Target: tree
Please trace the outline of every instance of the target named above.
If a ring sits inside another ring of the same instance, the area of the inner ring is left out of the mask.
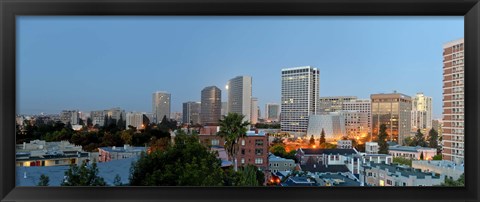
[[[445,181],[439,186],[448,186],[461,187],[465,186],[465,175],[464,173],[458,178],[460,179],[454,180],[453,180],[447,177],[445,177]]]
[[[87,119],[87,127],[91,128],[92,126],[93,128],[93,122],[91,118],[89,116]]]
[[[433,156],[432,160],[442,160],[442,155],[440,154],[438,155]]]
[[[325,143],[326,143],[325,134],[324,128],[323,127],[321,132],[320,139],[320,143],[319,144],[321,145]]]
[[[88,165],[84,162],[81,166],[77,166],[76,164],[72,164],[69,169],[65,172],[65,177],[61,184],[61,186],[105,186],[106,184],[103,178],[99,176],[98,175],[99,171],[96,162],[94,162],[90,165]]]
[[[385,124],[381,124],[380,127],[379,136],[378,134],[379,151],[380,154],[388,154],[388,148],[387,139],[388,135],[386,131],[387,128]]]
[[[311,135],[311,137],[309,141],[309,142],[312,147],[315,143],[315,140],[313,135]]]
[[[235,113],[228,113],[226,117],[225,115],[221,121],[220,119],[220,130],[216,134],[225,140],[225,149],[229,156],[229,158],[233,160],[234,164],[234,170],[238,172],[237,159],[236,159],[238,148],[238,143],[240,139],[246,137],[247,127],[250,123],[247,121],[243,121],[244,115],[239,114]]]
[[[116,174],[114,180],[113,185],[116,186],[122,186],[123,185],[121,181],[121,178],[119,174]]]
[[[149,154],[142,153],[140,157],[136,162],[132,164],[129,181],[131,186],[219,186],[223,184],[223,172],[221,168],[221,162],[214,153],[200,143],[197,135],[192,135],[178,134],[175,138],[175,143],[163,151],[159,150],[152,152]]]
[[[116,124],[119,130],[123,130],[125,129],[126,121],[123,120],[123,117],[121,113],[119,119],[117,122],[117,124]]]
[[[427,146],[427,144],[425,140],[424,135],[421,131],[422,130],[418,129],[416,134],[414,138],[414,140],[415,146],[419,146],[423,147]]]
[[[49,186],[49,177],[43,174],[42,173],[39,179],[39,184],[38,182],[37,186]]]
[[[428,146],[431,148],[438,148],[438,132],[436,130],[432,128],[429,132],[428,137]]]
[[[410,166],[411,168],[412,164],[412,159],[409,159],[401,157],[394,157],[392,161],[395,163],[406,165]]]

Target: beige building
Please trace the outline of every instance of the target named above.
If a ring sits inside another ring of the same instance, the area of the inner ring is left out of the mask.
[[[170,118],[171,108],[171,94],[167,92],[163,91],[157,91],[152,94],[152,103],[153,123],[160,123],[162,120],[164,116],[168,119]]]
[[[368,163],[368,165],[364,166],[360,176],[360,180],[365,182],[368,186],[432,186],[439,185],[444,182],[444,176],[439,175],[434,173],[423,172],[407,167],[391,164],[390,165],[386,164]]]
[[[412,99],[411,125],[412,132],[413,131],[417,131],[419,128],[425,135],[428,131],[428,130],[432,128],[432,98],[424,95],[423,93],[417,93]]]
[[[388,140],[396,142],[402,145],[404,141],[404,139],[410,135],[411,127],[411,118],[412,102],[411,97],[403,94],[394,92],[395,93],[383,94],[372,94],[371,97],[372,102],[371,107],[372,115],[372,134],[374,140],[378,135],[379,131],[379,127],[383,124],[385,124],[387,128]]]
[[[459,164],[464,162],[464,85],[464,38],[449,42],[443,45],[443,125],[442,129],[443,131],[443,148],[442,155],[444,160],[449,160]]]
[[[214,86],[209,86],[204,88],[201,92],[200,115],[200,123],[204,125],[218,125],[219,121],[221,118],[221,109],[222,105],[221,98],[221,91],[218,87]]]
[[[95,158],[88,152],[83,151],[81,146],[71,144],[67,141],[53,142],[48,142],[41,140],[33,140],[28,143],[18,144],[16,146],[16,166],[23,166],[27,167],[32,166],[60,166],[73,164],[80,165],[84,162],[91,161]]]

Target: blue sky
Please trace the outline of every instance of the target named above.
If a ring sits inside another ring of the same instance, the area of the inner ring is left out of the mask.
[[[354,95],[360,98],[369,98],[370,94],[396,91],[409,95],[422,92],[433,98],[434,118],[441,118],[442,80],[442,45],[446,42],[462,38],[464,33],[463,17],[300,17],[178,17],[170,16],[130,17],[53,17],[23,16],[17,18],[17,112],[21,114],[58,113],[64,109],[77,109],[84,111],[121,107],[128,111],[151,111],[152,92],[167,91],[172,94],[172,111],[181,111],[181,102],[200,100],[200,92],[205,86],[215,85],[222,89],[222,101],[226,101],[225,85],[229,79],[241,75],[250,75],[253,79],[253,96],[258,98],[262,113],[266,102],[280,102],[281,68],[311,65],[320,69],[320,96]]]

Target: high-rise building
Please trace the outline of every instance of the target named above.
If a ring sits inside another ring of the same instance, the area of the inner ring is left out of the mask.
[[[378,135],[379,131],[379,127],[383,124],[385,124],[387,128],[387,132],[388,136],[387,140],[396,142],[401,145],[405,144],[404,143],[404,139],[410,136],[411,126],[411,114],[412,102],[411,97],[403,94],[394,92],[395,93],[383,94],[372,94],[371,97],[372,103],[371,107],[372,127],[372,133],[375,139]]]
[[[218,125],[219,121],[221,118],[221,91],[218,87],[214,86],[208,86],[210,87],[205,87],[201,92],[201,99],[200,116],[200,120],[201,124],[206,125]]]
[[[309,66],[304,66],[302,67],[295,67],[282,69],[281,105],[281,112],[280,117],[281,127],[281,131],[288,132],[299,135],[305,134],[307,131],[309,115],[316,114],[318,109],[319,93],[319,69]]]
[[[222,102],[221,107],[221,114],[222,116],[226,116],[228,113],[227,106],[228,108],[228,103],[226,102]]]
[[[130,126],[134,127],[138,129],[144,129],[145,127],[149,122],[149,120],[146,115],[146,112],[129,112],[127,113],[126,114],[126,124],[127,128]]]
[[[417,129],[421,129],[423,133],[427,132],[427,129],[431,129],[432,127],[432,98],[424,95],[423,93],[417,93],[416,96],[412,97],[412,113],[411,117],[412,121],[411,120],[412,128],[411,126],[412,131],[417,131]]]
[[[264,117],[267,122],[278,122],[280,118],[280,105],[276,103],[267,103],[265,106],[265,117]]]
[[[258,122],[259,115],[258,108],[258,98],[254,97],[252,97],[251,100],[251,117],[250,122],[253,126],[254,125]]]
[[[369,99],[355,99],[357,100],[352,100],[343,102],[342,106],[342,110],[353,111],[357,111],[362,113],[367,114],[367,120],[368,134],[370,134],[372,125],[371,124],[371,100]]]
[[[200,114],[201,102],[186,102],[184,103],[183,104],[183,123],[190,124],[200,124]]]
[[[443,148],[442,155],[444,160],[452,161],[459,164],[464,162],[464,92],[464,38],[449,42],[443,45],[443,125],[443,132],[442,136],[443,144]]]
[[[91,120],[92,118],[92,123],[93,125],[106,126],[106,124],[109,124],[108,121],[111,123],[115,122],[116,124],[121,118],[124,122],[126,120],[126,116],[125,111],[118,107],[114,108],[113,108],[106,110],[91,111],[90,114]]]
[[[351,138],[360,138],[367,137],[368,134],[369,136],[369,129],[368,125],[369,121],[369,117],[367,113],[362,112],[353,110],[341,110],[336,112],[340,114],[345,118],[345,124],[346,136],[350,137]]]
[[[238,76],[229,80],[227,84],[228,100],[227,109],[229,113],[236,113],[241,114],[245,116],[244,121],[251,121],[251,114],[252,108],[251,110],[252,94],[252,77],[248,76]]]
[[[318,111],[320,113],[326,113],[338,111],[343,109],[343,103],[346,102],[354,101],[358,98],[355,96],[332,96],[330,97],[321,97],[320,96],[318,106],[319,104]]]
[[[63,110],[60,114],[60,120],[65,124],[70,123],[71,125],[75,125],[79,123],[79,110]]]
[[[158,91],[152,94],[152,112],[154,116],[153,118],[153,122],[156,123],[160,123],[162,120],[164,116],[168,119],[170,118],[171,106],[171,94],[167,92],[163,91]]]

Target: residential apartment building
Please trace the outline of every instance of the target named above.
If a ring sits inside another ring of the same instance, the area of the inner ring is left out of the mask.
[[[372,134],[374,139],[378,136],[380,125],[385,124],[387,128],[388,140],[396,142],[399,144],[403,144],[406,137],[410,136],[411,128],[411,119],[412,101],[410,97],[404,94],[393,92],[395,93],[383,94],[372,94],[371,96],[372,104],[371,108],[372,126]]]
[[[167,92],[163,91],[157,91],[152,94],[152,112],[154,116],[152,122],[156,123],[160,123],[162,121],[163,117],[165,117],[170,120],[171,106],[171,94]]]
[[[458,180],[463,173],[464,175],[464,169],[465,169],[463,164],[458,164],[451,162],[453,161],[439,160],[422,160],[418,161],[412,161],[412,168],[419,169],[423,171],[424,172],[433,172],[454,180]]]
[[[319,69],[309,66],[304,66],[302,67],[295,67],[282,69],[281,103],[281,111],[280,118],[282,132],[288,132],[299,135],[303,135],[307,132],[309,116],[314,114],[318,111],[319,93]]]
[[[459,164],[464,162],[464,141],[465,139],[464,128],[464,38],[449,42],[443,45],[443,123],[443,148],[442,155],[444,160],[449,160]],[[470,134],[474,136],[478,134]]]
[[[60,118],[61,122],[65,124],[70,123],[71,125],[75,125],[79,123],[80,116],[79,114],[79,110],[63,110],[60,114]]]
[[[363,112],[352,110],[339,110],[341,111],[336,111],[344,117],[345,121],[344,121],[346,133],[345,135],[351,138],[360,138],[365,137],[370,134],[369,133],[369,118],[368,114]]]
[[[270,154],[268,158],[269,160],[269,169],[271,173],[283,172],[292,171],[296,166],[295,161],[292,159],[288,159],[276,156],[272,154]]]
[[[234,113],[241,114],[245,116],[244,121],[251,121],[252,107],[251,108],[252,100],[252,76],[238,76],[229,80],[227,84],[228,100],[227,109],[229,113]]]
[[[209,86],[204,88],[201,92],[200,115],[200,123],[204,125],[218,125],[219,121],[221,118],[221,91],[218,87],[214,86]]]
[[[127,128],[130,126],[132,126],[138,129],[144,129],[146,125],[147,125],[151,122],[150,121],[146,114],[148,114],[145,112],[128,112],[126,115],[126,124]]]
[[[33,140],[28,143],[18,144],[16,146],[16,166],[22,166],[26,167],[35,166],[61,166],[74,164],[76,165],[80,165],[84,162],[90,161],[95,158],[89,154],[91,153],[82,150],[82,146],[74,145],[67,141],[53,142],[48,142],[41,140]]]
[[[112,122],[116,123],[121,119],[125,121],[126,120],[126,116],[125,111],[118,107],[114,108],[113,108],[106,110],[102,110],[92,111],[90,112],[90,116],[92,120],[92,124],[94,125],[105,126],[105,124],[108,124],[106,118]]]
[[[124,147],[118,147],[114,146],[110,147],[102,147],[98,148],[99,152],[99,162],[106,162],[114,160],[129,158],[139,157],[142,152],[146,152],[148,148],[144,147],[134,147],[127,145],[122,146]]]
[[[444,176],[437,175],[434,173],[428,173],[419,171],[409,167],[402,166],[391,164],[390,165],[373,163],[370,162],[363,167],[363,172],[360,172],[360,180],[364,182],[370,186],[434,186],[439,185],[444,182]]]
[[[187,102],[183,103],[183,118],[182,120],[184,124],[190,124],[194,125],[196,124],[200,124],[200,118],[201,106],[201,102],[194,102],[190,101],[192,102]]]
[[[412,159],[417,160],[432,160],[433,158],[437,153],[437,149],[435,148],[422,147],[418,146],[417,147],[407,146],[393,145],[395,146],[389,146],[388,150],[389,154],[393,156],[394,157],[400,157]],[[421,159],[422,153],[423,155],[423,159]]]
[[[417,93],[412,99],[411,125],[412,132],[413,131],[417,131],[419,128],[424,134],[428,133],[427,129],[428,130],[432,128],[432,97],[425,96],[423,93]]]

